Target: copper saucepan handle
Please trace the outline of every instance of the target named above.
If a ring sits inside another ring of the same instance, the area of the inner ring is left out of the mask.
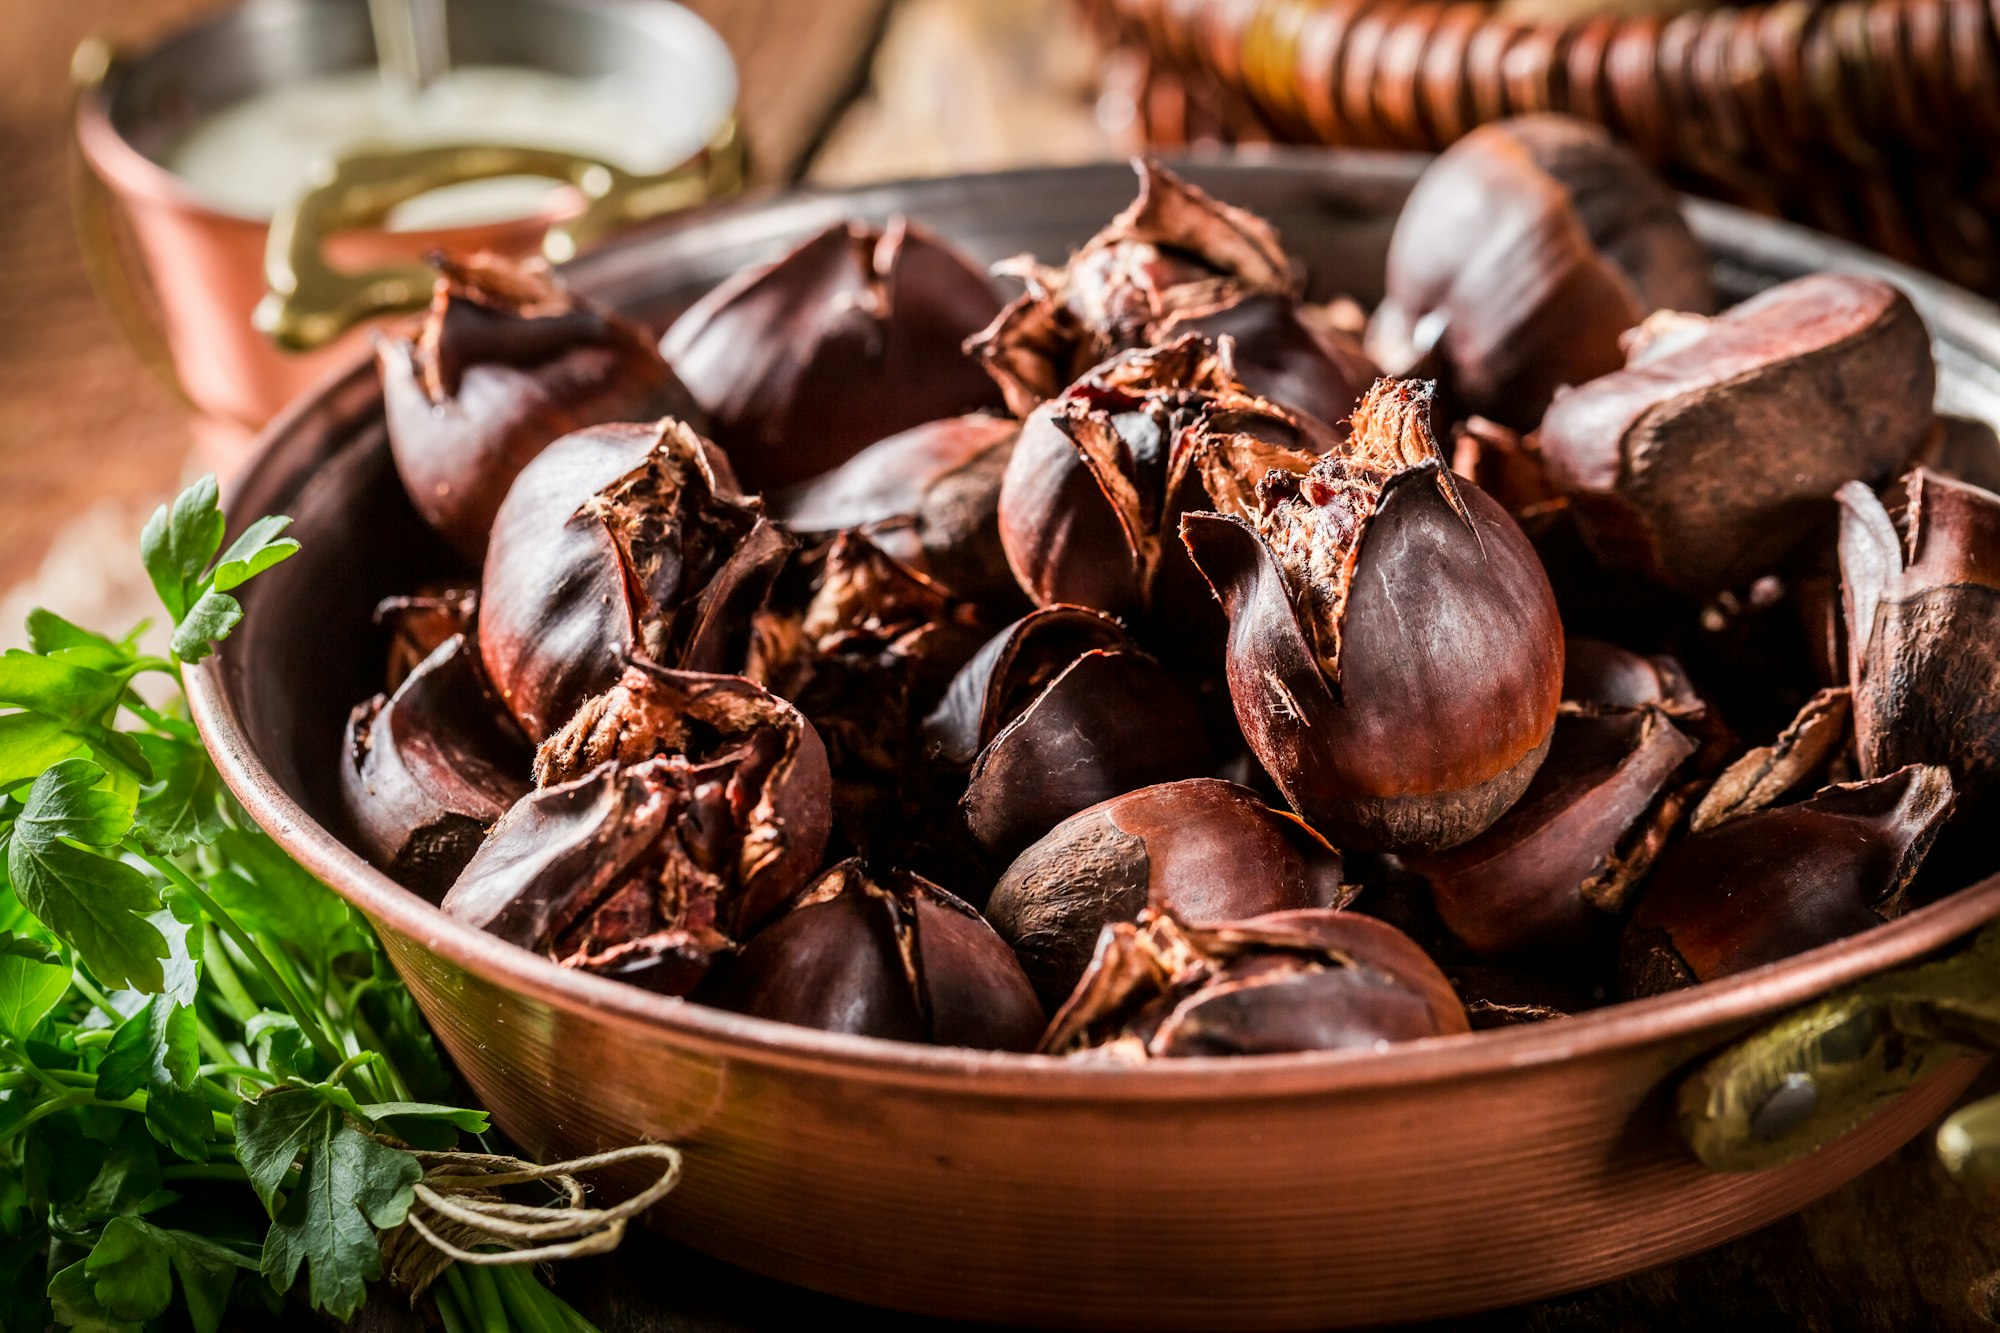
[[[1794,1012],[1717,1053],[1686,1077],[1679,1089],[1676,1117],[1683,1136],[1705,1165],[1723,1171],[1757,1170],[1794,1160],[1844,1135],[1948,1063],[1967,1056],[2000,1053],[2000,923],[1993,923],[1956,952],[1939,960],[1884,974]],[[1970,1183],[2000,1183],[2000,1097],[1961,1109],[1940,1127],[1938,1150],[1948,1169]]]
[[[347,154],[317,166],[310,187],[274,217],[264,259],[268,292],[255,312],[255,325],[281,346],[300,351],[327,344],[357,322],[379,314],[418,308],[428,300],[434,274],[422,264],[395,265],[348,273],[331,266],[324,253],[325,239],[339,231],[378,226],[397,205],[442,186],[501,176],[532,175],[568,182],[585,197],[582,213],[550,226],[542,252],[558,263],[618,228],[691,206],[740,187],[744,160],[733,117],[701,153],[666,172],[640,176],[583,155],[547,149],[500,145],[449,145],[410,150],[365,150]]]

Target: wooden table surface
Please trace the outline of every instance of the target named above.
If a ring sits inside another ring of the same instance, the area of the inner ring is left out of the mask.
[[[136,43],[214,5],[211,0],[0,0],[0,255],[0,544],[0,644],[7,644],[25,606],[41,600],[86,620],[113,624],[140,601],[133,541],[145,513],[187,469],[188,417],[170,390],[148,378],[90,292],[69,227],[66,194],[69,51],[90,32]],[[687,0],[724,32],[741,64],[747,123],[761,178],[830,183],[1103,156],[1113,151],[1090,116],[1089,53],[1059,0]],[[1925,1139],[1798,1216],[1703,1255],[1578,1295],[1451,1324],[1481,1333],[1732,1327],[1831,1330],[1990,1329],[1991,1274],[2000,1269],[2000,1198],[1967,1196],[1942,1175]],[[764,1280],[641,1234],[616,1255],[564,1267],[559,1289],[609,1333],[701,1333],[789,1328],[850,1318],[872,1328],[915,1329],[919,1322],[856,1308]],[[371,1306],[357,1326],[375,1331],[418,1327],[386,1299]]]

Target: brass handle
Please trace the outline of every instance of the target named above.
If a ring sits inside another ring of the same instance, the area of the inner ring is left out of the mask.
[[[637,175],[585,156],[556,150],[500,145],[452,145],[410,150],[359,150],[317,166],[309,188],[275,216],[267,243],[265,266],[268,291],[254,314],[255,327],[289,350],[303,350],[327,344],[356,323],[374,315],[419,307],[428,300],[434,274],[421,264],[388,266],[348,273],[334,268],[324,256],[324,240],[337,231],[379,225],[397,205],[431,190],[467,181],[512,175],[542,176],[570,183],[587,201],[581,214],[552,226],[544,240],[543,253],[558,263],[620,227],[682,209],[740,187],[744,160],[733,117],[699,155],[661,174]]]
[[[1759,1170],[1799,1158],[1845,1134],[1950,1061],[1970,1055],[2000,1052],[2000,922],[1987,926],[1968,946],[1940,960],[1885,974],[1796,1011],[1718,1053],[1681,1083],[1676,1107],[1679,1130],[1698,1157],[1713,1170]],[[2000,1180],[2000,1098],[1960,1110],[1940,1130],[1939,1149],[1947,1167],[1966,1181]]]

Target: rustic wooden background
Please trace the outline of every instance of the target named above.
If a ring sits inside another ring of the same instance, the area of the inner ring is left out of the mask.
[[[68,54],[87,33],[138,43],[213,5],[211,0],[0,0],[0,528],[0,645],[12,642],[22,613],[37,601],[107,626],[143,613],[133,541],[145,514],[188,469],[187,417],[170,391],[149,379],[91,295],[68,223]],[[832,184],[1044,161],[1087,160],[1117,151],[1092,114],[1091,53],[1061,0],[687,0],[719,27],[740,60],[748,127],[761,179]],[[1829,1331],[1991,1328],[1989,1275],[2000,1269],[2000,1199],[1967,1197],[1942,1175],[1925,1139],[1797,1217],[1704,1255],[1575,1296],[1452,1324],[1484,1333],[1746,1327]],[[869,1328],[916,1329],[920,1322],[853,1307],[763,1280],[648,1236],[634,1236],[617,1256],[565,1266],[559,1288],[609,1333],[700,1333],[787,1328],[851,1318]],[[415,1329],[417,1321],[385,1300],[359,1322],[370,1330]]]

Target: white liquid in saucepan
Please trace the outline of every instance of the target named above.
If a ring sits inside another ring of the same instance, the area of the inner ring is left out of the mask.
[[[409,99],[372,69],[325,75],[267,90],[204,117],[164,155],[163,165],[193,185],[209,204],[232,213],[267,219],[301,187],[314,161],[359,147],[420,147],[454,143],[503,144],[577,152],[635,172],[663,170],[697,153],[716,126],[708,120],[708,98],[692,99],[704,114],[677,117],[660,106],[659,93],[617,76],[582,78],[522,67],[456,66],[418,99]],[[507,220],[533,215],[548,204],[553,187],[547,179],[507,177],[456,185],[410,200],[390,215],[391,230],[413,230]]]

